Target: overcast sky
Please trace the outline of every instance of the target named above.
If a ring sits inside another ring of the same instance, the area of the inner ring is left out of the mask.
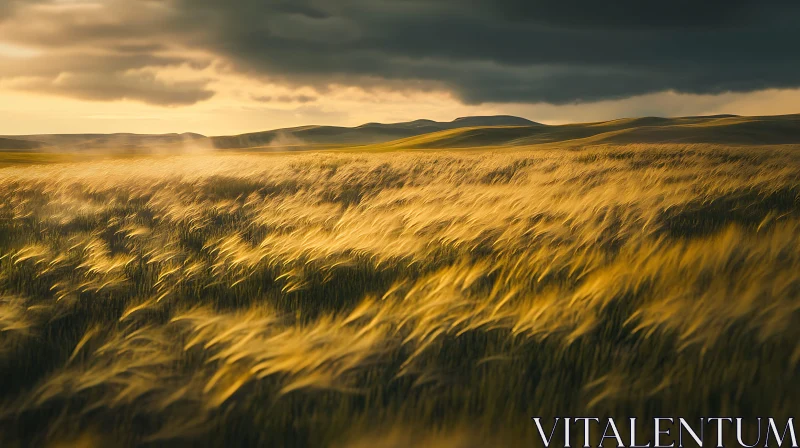
[[[0,134],[87,132],[198,132],[212,136],[307,124],[355,125],[373,121],[391,122],[422,118],[449,120],[465,115],[513,114],[549,124],[647,115],[671,116],[727,113],[757,115],[800,113],[800,1],[794,0],[285,0],[0,0]]]

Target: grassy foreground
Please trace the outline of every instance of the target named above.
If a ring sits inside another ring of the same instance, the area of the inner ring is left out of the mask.
[[[0,446],[448,446],[538,446],[540,442],[531,416],[700,417],[792,417],[800,400],[800,155],[796,149],[670,144],[491,152],[411,152],[185,156],[7,168],[0,170]]]

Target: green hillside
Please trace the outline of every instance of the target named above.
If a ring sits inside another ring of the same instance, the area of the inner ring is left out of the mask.
[[[753,117],[719,116],[671,118],[650,117],[631,119],[623,119],[604,122],[549,126],[545,125],[486,127],[473,127],[448,130],[394,141],[382,146],[393,149],[421,149],[494,147],[522,146],[557,143],[571,145],[651,143],[682,143],[748,145],[800,144],[800,115]]]

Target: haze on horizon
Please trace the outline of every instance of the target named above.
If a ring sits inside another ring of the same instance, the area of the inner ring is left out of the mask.
[[[800,3],[788,0],[676,1],[645,4],[632,0],[603,4],[588,0],[557,1],[423,0],[243,0],[223,2],[211,0],[4,0],[0,7],[0,134],[115,132],[161,133],[191,131],[213,136],[308,124],[356,125],[368,122],[392,122],[425,118],[448,121],[460,116],[510,114],[549,124],[603,120],[644,115],[673,116],[716,114],[768,115],[800,112],[800,56],[793,47],[800,39]]]

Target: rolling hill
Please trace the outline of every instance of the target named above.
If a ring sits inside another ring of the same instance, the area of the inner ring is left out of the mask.
[[[474,116],[459,118],[450,122],[440,122],[429,120],[419,120],[391,124],[369,123],[355,127],[321,126],[306,126],[229,136],[212,137],[213,147],[220,149],[241,149],[261,147],[303,147],[311,145],[363,145],[383,143],[400,139],[459,128],[501,126],[542,126],[539,124],[523,118],[510,116]]]
[[[316,149],[327,146],[354,145],[358,146],[379,143],[446,130],[469,127],[506,126],[534,126],[538,124],[526,119],[512,116],[473,116],[459,118],[450,122],[440,122],[422,119],[413,121],[389,124],[379,123],[369,123],[354,127],[324,126],[303,126],[236,135],[209,137],[193,133],[152,135],[123,133],[109,134],[54,134],[2,136],[8,142],[0,141],[0,149],[31,150],[43,149],[61,152],[108,151],[121,152],[131,152],[155,149],[163,150],[178,149],[188,144],[205,146],[218,149],[249,149],[265,147],[291,149]]]
[[[595,144],[668,143],[724,144],[729,145],[763,145],[800,144],[800,115],[754,117],[724,116],[669,118],[649,117],[601,122],[550,126],[545,125],[515,126],[471,127],[447,130],[399,140],[380,146],[387,149],[423,149],[527,146],[545,144],[584,145]]]
[[[169,149],[190,143],[197,143],[208,139],[204,135],[190,133],[176,134],[144,134],[116,133],[114,134],[48,134],[11,136],[0,138],[0,147],[4,147],[3,140],[12,140],[19,143],[12,149],[31,150],[47,150],[61,152],[107,151],[122,152],[148,151],[157,148]]]
[[[0,151],[8,151],[31,150],[40,148],[44,145],[42,143],[35,141],[20,139],[4,138],[0,138]]]
[[[512,116],[487,116],[465,117],[448,122],[439,122],[425,119],[391,124],[369,123],[354,127],[322,126],[304,126],[237,135],[209,137],[194,133],[152,135],[142,134],[65,134],[0,136],[0,151],[31,152],[98,153],[182,152],[188,149],[200,148],[204,150],[279,150],[286,151],[332,149],[382,150],[499,147],[521,147],[558,144],[568,146],[646,143],[669,143],[743,145],[771,145],[800,144],[800,114],[777,116],[745,117],[730,115],[699,116],[672,118],[652,117],[630,118],[600,122],[559,125],[547,125]]]

